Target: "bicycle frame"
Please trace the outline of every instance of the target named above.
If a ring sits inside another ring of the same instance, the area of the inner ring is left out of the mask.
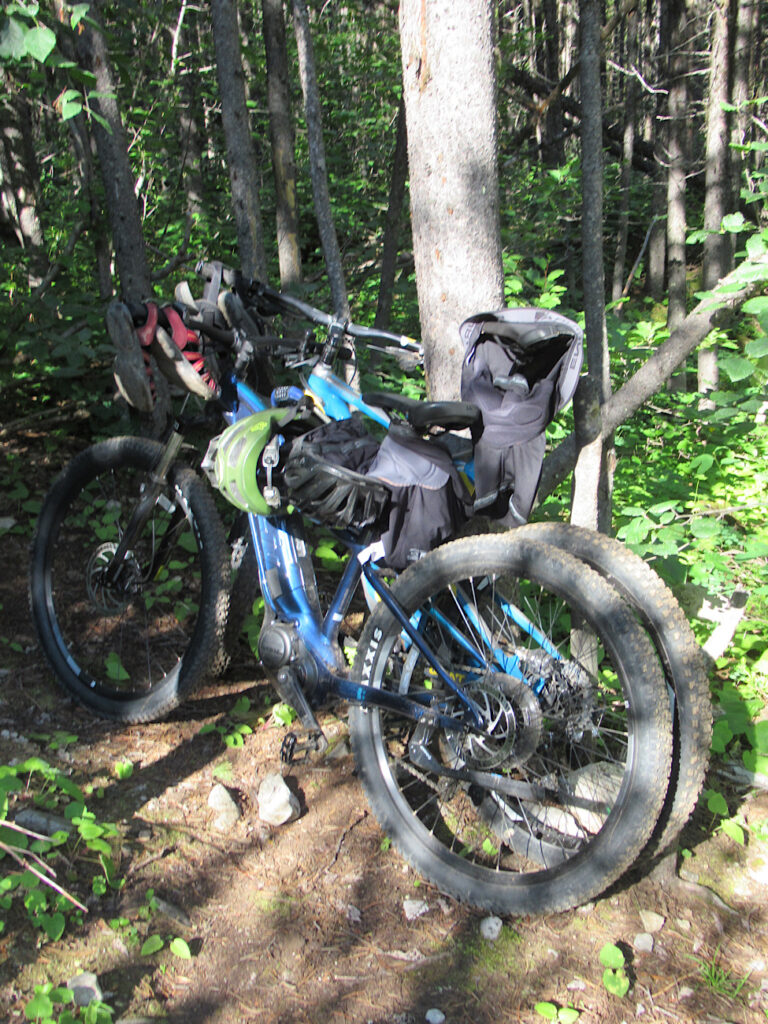
[[[249,530],[257,562],[262,595],[272,615],[284,622],[293,624],[320,675],[314,689],[318,702],[331,696],[366,707],[385,707],[417,722],[429,712],[431,724],[454,731],[483,730],[484,724],[481,711],[443,667],[425,639],[419,618],[409,619],[377,572],[368,555],[359,545],[348,544],[351,555],[325,614],[321,611],[313,566],[301,517],[297,514],[264,517],[248,514]],[[401,626],[405,642],[415,644],[442,683],[465,709],[461,718],[441,714],[432,694],[404,696],[352,682],[336,635],[361,579],[388,608]],[[330,419],[346,419],[356,409],[385,427],[390,423],[386,413],[368,404],[327,366],[321,363],[312,369],[305,387]],[[484,643],[501,672],[530,683],[520,666],[518,657],[493,649],[486,631],[469,601],[462,611],[482,642],[476,646],[446,619],[440,620],[480,669],[487,661],[482,649]],[[236,397],[233,407],[224,414],[228,422],[235,422],[267,407],[266,401],[241,381],[234,381]],[[557,660],[562,656],[551,647],[519,609],[505,604],[502,610],[535,639]],[[545,686],[542,678],[532,685],[537,694]]]

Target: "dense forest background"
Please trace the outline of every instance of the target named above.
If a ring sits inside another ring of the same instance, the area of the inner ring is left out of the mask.
[[[598,380],[614,469],[611,529],[652,562],[677,589],[720,671],[714,688],[723,709],[739,686],[739,711],[719,719],[715,749],[736,755],[750,772],[768,772],[766,737],[754,725],[768,696],[768,530],[765,523],[768,355],[766,278],[767,8],[755,0],[644,0],[614,3],[497,0],[487,11],[492,25],[500,240],[505,303],[556,308],[580,321],[598,285],[598,347],[589,347],[589,373]],[[92,438],[128,429],[126,410],[116,401],[103,311],[111,296],[171,295],[178,280],[192,280],[198,258],[218,258],[361,321],[424,337],[431,349],[457,346],[456,338],[430,337],[418,310],[430,281],[417,281],[409,202],[408,157],[420,141],[406,136],[398,7],[387,0],[311,3],[140,0],[83,4],[5,2],[0,31],[0,208],[2,316],[0,366],[5,437],[30,429]],[[560,470],[545,477],[538,517],[568,516],[571,505],[568,418],[550,430],[551,466],[566,452]],[[8,460],[6,494],[31,513],[38,496],[27,466]],[[422,394],[424,381],[377,366],[377,383]],[[596,79],[584,72],[586,26],[596,12]],[[622,405],[619,397],[651,367],[651,380]],[[464,139],[467,162],[473,157],[472,139]]]

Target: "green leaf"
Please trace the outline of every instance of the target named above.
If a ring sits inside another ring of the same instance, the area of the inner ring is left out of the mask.
[[[580,1011],[572,1007],[563,1007],[559,1009],[557,1019],[560,1024],[575,1024],[580,1015]]]
[[[743,846],[745,842],[744,832],[742,828],[733,818],[725,819],[720,823],[720,829],[734,841]]]
[[[763,720],[752,724],[747,728],[746,733],[747,738],[754,749],[762,754],[768,754],[768,720]]]
[[[754,373],[755,367],[751,360],[740,356],[721,356],[718,361],[721,368],[727,375],[732,382],[737,382],[746,379]]]
[[[745,750],[742,754],[742,761],[746,769],[755,774],[768,775],[768,756],[762,755],[753,750]]]
[[[758,296],[749,299],[742,305],[742,312],[755,315],[759,315],[768,314],[768,296]]]
[[[72,29],[76,28],[84,16],[87,14],[90,7],[90,3],[81,3],[73,6],[70,21]]]
[[[28,1020],[37,1020],[40,1018],[49,1018],[53,1015],[54,1006],[49,996],[41,992],[37,992],[33,998],[25,1007],[25,1015]]]
[[[722,527],[720,523],[716,518],[710,516],[694,519],[690,523],[689,528],[692,535],[699,539],[709,539],[718,536],[722,531]]]
[[[747,343],[745,347],[745,352],[751,359],[760,359],[768,354],[768,336],[764,335]]]
[[[721,230],[727,232],[739,232],[745,229],[747,223],[742,213],[739,211],[735,213],[726,215],[723,219],[721,225]]]
[[[161,936],[157,934],[153,934],[146,939],[141,948],[140,953],[141,956],[149,956],[157,952],[162,949],[164,944]]]
[[[726,718],[719,718],[714,724],[713,728],[711,749],[713,753],[724,753],[728,745],[735,736]]]
[[[630,985],[629,979],[623,969],[618,970],[606,969],[603,975],[603,982],[607,991],[619,998],[623,998],[628,992]]]
[[[10,16],[0,29],[0,59],[17,60],[22,60],[26,51],[25,39],[28,29],[14,18]]]
[[[611,943],[606,943],[601,949],[599,955],[600,963],[605,967],[611,969],[619,969],[624,967],[626,961],[624,954],[619,947]]]
[[[105,670],[109,679],[116,681],[128,680],[130,677],[128,672],[123,666],[118,654],[113,651],[108,654],[105,660]]]
[[[171,941],[169,948],[171,952],[177,957],[181,959],[191,959],[191,952],[187,943],[183,938],[177,937]]]
[[[125,761],[116,762],[114,766],[115,773],[118,779],[123,780],[130,778],[133,774],[134,766],[130,760],[123,760]]]
[[[46,934],[51,941],[58,941],[64,933],[66,921],[62,913],[58,912],[51,915],[44,914],[40,915],[40,921]]]
[[[27,54],[40,63],[44,63],[46,59],[55,47],[56,43],[56,37],[54,32],[45,26],[39,25],[27,31],[25,39],[25,49]]]
[[[558,1012],[556,1005],[550,1002],[539,1002],[534,1006],[535,1011],[543,1017],[550,1020],[557,1020]]]
[[[719,815],[726,818],[729,814],[728,804],[724,797],[720,792],[712,790],[707,790],[705,794],[707,798],[707,807],[710,813]]]

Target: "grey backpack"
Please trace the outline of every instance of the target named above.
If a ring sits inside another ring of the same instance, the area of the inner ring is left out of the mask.
[[[511,526],[527,521],[538,489],[545,447],[545,428],[572,398],[577,385],[583,358],[583,332],[576,323],[550,309],[516,308],[474,315],[463,322],[459,330],[466,349],[461,378],[461,399],[479,406],[482,414],[482,430],[474,437],[475,513],[486,514]]]

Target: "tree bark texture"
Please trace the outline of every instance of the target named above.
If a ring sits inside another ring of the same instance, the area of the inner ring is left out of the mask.
[[[126,138],[116,97],[117,87],[113,75],[104,37],[97,25],[95,12],[91,9],[91,21],[83,21],[84,30],[79,37],[78,47],[80,60],[95,76],[97,96],[92,101],[95,109],[107,123],[108,129],[95,121],[93,130],[105,193],[106,203],[122,297],[127,301],[140,302],[151,294],[150,274],[139,208],[135,193],[135,181],[128,154]]]
[[[322,118],[314,55],[307,8],[305,0],[292,0],[293,17],[298,53],[299,71],[304,102],[310,158],[310,171],[317,223],[331,290],[332,301],[335,315],[342,319],[348,319],[350,314],[348,298],[339,244],[332,212],[322,126]]]
[[[496,97],[492,31],[493,21],[490,0],[453,0],[452,4],[431,3],[426,0],[400,0],[400,25],[404,94],[406,110],[413,244],[426,375],[432,399],[457,398],[463,352],[458,333],[460,323],[473,313],[498,309],[505,305],[500,235],[496,121]]]
[[[635,108],[638,86],[635,76],[630,74],[625,81],[624,104],[623,152],[620,178],[620,203],[611,297],[615,303],[622,297],[626,270],[629,226],[630,189],[632,178],[632,156],[634,148],[636,112]],[[627,18],[626,47],[626,65],[630,70],[634,65],[637,49],[637,15],[633,11]]]
[[[671,0],[670,9],[668,68],[669,91],[667,107],[667,269],[669,297],[667,323],[670,330],[674,330],[686,316],[686,181],[687,169],[686,160],[687,100],[686,5],[685,0]]]
[[[606,403],[611,391],[609,356],[605,312],[605,290],[603,254],[603,167],[602,144],[602,96],[600,70],[600,0],[580,0],[581,45],[580,50],[580,78],[583,115],[581,129],[582,164],[582,227],[583,281],[588,373],[593,383],[599,405]],[[595,450],[593,445],[579,452],[580,471],[576,474],[572,508],[579,523],[597,529],[608,529],[611,517],[611,483],[608,461],[611,439]],[[591,406],[589,401],[575,403],[574,415],[586,416]],[[585,424],[579,424],[578,430],[581,435],[586,432]]]
[[[706,120],[704,229],[710,233],[704,240],[703,273],[703,288],[709,291],[730,270],[732,259],[731,235],[727,232],[720,233],[721,220],[729,210],[730,184],[728,116],[724,108],[729,96],[728,0],[712,0],[711,15],[711,48],[709,87]]]
[[[283,289],[290,289],[301,281],[301,263],[294,149],[294,135],[290,91],[284,15],[282,0],[262,0],[262,12],[267,78],[267,100],[276,202],[276,223],[280,284]]]
[[[255,146],[250,128],[246,99],[245,83],[240,48],[240,41],[236,0],[211,0],[211,13],[222,121],[226,144],[233,209],[235,218],[241,269],[245,275],[266,279],[266,270]]]
[[[374,322],[375,326],[384,330],[388,329],[393,299],[399,237],[399,230],[402,218],[405,189],[408,171],[406,118],[404,102],[401,98],[396,121],[396,138],[392,164],[389,198],[383,235],[380,283],[376,314]]]

